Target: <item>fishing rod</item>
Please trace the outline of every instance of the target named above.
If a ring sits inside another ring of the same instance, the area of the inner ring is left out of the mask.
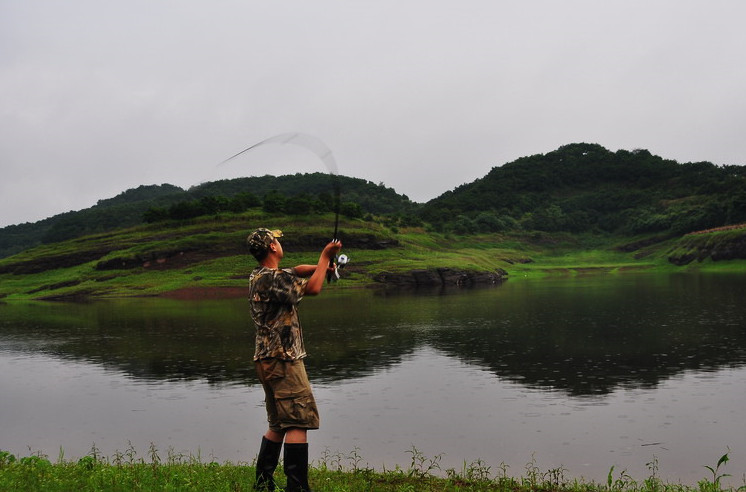
[[[263,145],[272,144],[292,144],[306,149],[315,154],[325,165],[332,180],[333,200],[333,210],[335,214],[334,229],[332,237],[333,241],[339,241],[339,223],[341,188],[337,165],[331,150],[318,138],[310,135],[296,132],[290,132],[277,135],[258,142],[224,160],[217,165],[219,167],[232,160]],[[350,259],[345,255],[341,255],[330,260],[330,267],[334,267],[335,263],[340,268],[345,266]],[[331,282],[339,279],[339,274],[337,268],[333,268],[333,272],[327,273],[327,282]]]

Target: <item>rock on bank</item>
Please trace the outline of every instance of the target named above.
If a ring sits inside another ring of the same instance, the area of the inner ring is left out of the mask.
[[[509,275],[506,271],[499,268],[492,271],[472,271],[447,268],[439,268],[435,269],[423,269],[400,273],[382,272],[373,277],[375,282],[398,287],[468,286],[496,284],[501,282]]]

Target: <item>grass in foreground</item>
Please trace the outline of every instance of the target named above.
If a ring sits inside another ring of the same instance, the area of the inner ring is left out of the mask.
[[[612,466],[605,484],[565,478],[562,468],[542,472],[532,463],[527,464],[525,477],[514,478],[507,475],[507,467],[501,467],[496,475],[481,459],[465,465],[461,470],[447,469],[444,476],[439,465],[440,455],[429,459],[414,447],[410,450],[411,464],[407,470],[400,468],[379,472],[361,465],[362,460],[356,449],[349,455],[327,454],[310,472],[310,481],[314,490],[321,492],[393,491],[400,492],[425,491],[503,491],[507,492],[542,491],[575,492],[583,491],[648,492],[689,491],[712,492],[724,490],[746,490],[746,476],[742,487],[724,489],[720,480],[729,476],[722,471],[728,460],[728,454],[723,455],[715,467],[705,466],[709,475],[694,486],[664,483],[656,476],[657,462],[648,465],[652,475],[639,483],[623,471],[615,475]],[[55,464],[45,456],[37,454],[18,459],[8,452],[0,451],[0,490],[9,491],[244,491],[253,490],[255,468],[253,464],[204,462],[199,457],[179,455],[170,452],[164,461],[152,443],[146,459],[139,457],[132,448],[109,459],[102,457],[94,446],[90,454],[76,461],[65,460],[62,451]],[[285,477],[279,468],[275,475],[280,485]]]

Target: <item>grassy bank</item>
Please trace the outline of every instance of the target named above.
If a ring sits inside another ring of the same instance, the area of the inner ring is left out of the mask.
[[[255,261],[247,254],[244,242],[247,232],[258,226],[280,227],[285,231],[286,257],[284,264],[316,263],[318,253],[333,229],[334,216],[313,217],[270,216],[258,210],[241,214],[207,217],[189,221],[146,225],[39,246],[0,261],[0,299],[69,299],[158,295],[183,289],[243,288]],[[511,278],[600,273],[616,273],[640,270],[665,271],[746,271],[746,260],[716,261],[701,256],[686,265],[676,266],[669,261],[670,254],[693,254],[706,246],[710,250],[721,241],[733,241],[746,235],[744,230],[713,233],[695,237],[658,239],[642,237],[627,238],[606,235],[526,232],[518,233],[460,236],[439,234],[419,228],[389,228],[379,222],[343,219],[340,225],[341,237],[351,262],[345,269],[341,288],[372,285],[377,275],[384,273],[396,274],[416,270],[446,268],[478,272],[507,271]]]
[[[541,471],[532,463],[527,464],[523,477],[509,477],[506,466],[494,471],[480,460],[466,464],[460,469],[440,470],[439,457],[425,457],[413,446],[409,468],[377,471],[362,465],[362,460],[355,450],[348,456],[330,455],[313,465],[308,476],[313,489],[318,492],[397,491],[439,491],[448,492],[487,491],[524,492],[541,490],[563,492],[596,491],[636,492],[695,491],[746,490],[746,475],[740,487],[724,487],[721,480],[730,476],[725,471],[729,455],[722,456],[714,466],[703,466],[703,478],[695,485],[665,483],[657,475],[657,462],[649,463],[650,476],[638,481],[624,471],[618,472],[611,468],[604,484],[566,478],[564,468]],[[152,444],[147,459],[139,457],[133,448],[109,458],[102,457],[94,447],[90,454],[76,461],[66,460],[62,452],[55,462],[39,454],[18,458],[7,452],[0,451],[0,490],[7,491],[176,491],[253,491],[255,469],[252,464],[203,462],[199,457],[179,455],[170,452],[164,458]],[[280,467],[275,475],[280,485],[284,478]]]

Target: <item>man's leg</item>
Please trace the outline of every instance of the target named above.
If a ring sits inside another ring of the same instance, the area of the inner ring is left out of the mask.
[[[274,472],[278,464],[282,448],[283,434],[270,430],[268,430],[262,438],[259,454],[256,463],[256,473],[255,490],[272,491],[276,489],[275,483],[273,477]]]
[[[256,463],[256,473],[255,490],[273,491],[277,488],[273,478],[274,472],[278,464],[284,436],[284,432],[280,430],[275,430],[271,428],[280,429],[273,388],[268,382],[265,366],[271,373],[277,362],[271,361],[258,361],[255,365],[258,377],[265,391],[265,403],[270,427],[262,438],[260,449]]]
[[[318,411],[302,360],[283,362],[282,369],[276,368],[275,372],[282,372],[283,377],[269,379],[265,388],[267,395],[267,409],[271,428],[264,437],[269,440],[276,439],[280,428],[284,438],[284,470],[287,477],[287,492],[311,491],[308,482],[308,455],[307,430],[319,428]],[[276,425],[271,424],[276,420]]]
[[[311,492],[308,482],[308,452],[307,433],[306,429],[292,428],[286,432],[284,450],[284,470],[287,477],[287,492]]]
[[[282,443],[285,438],[286,434],[285,432],[278,432],[271,429],[268,429],[266,433],[265,432],[264,437],[273,442],[280,443]]]
[[[291,428],[286,431],[284,438],[285,443],[307,443],[307,429],[299,428]]]

